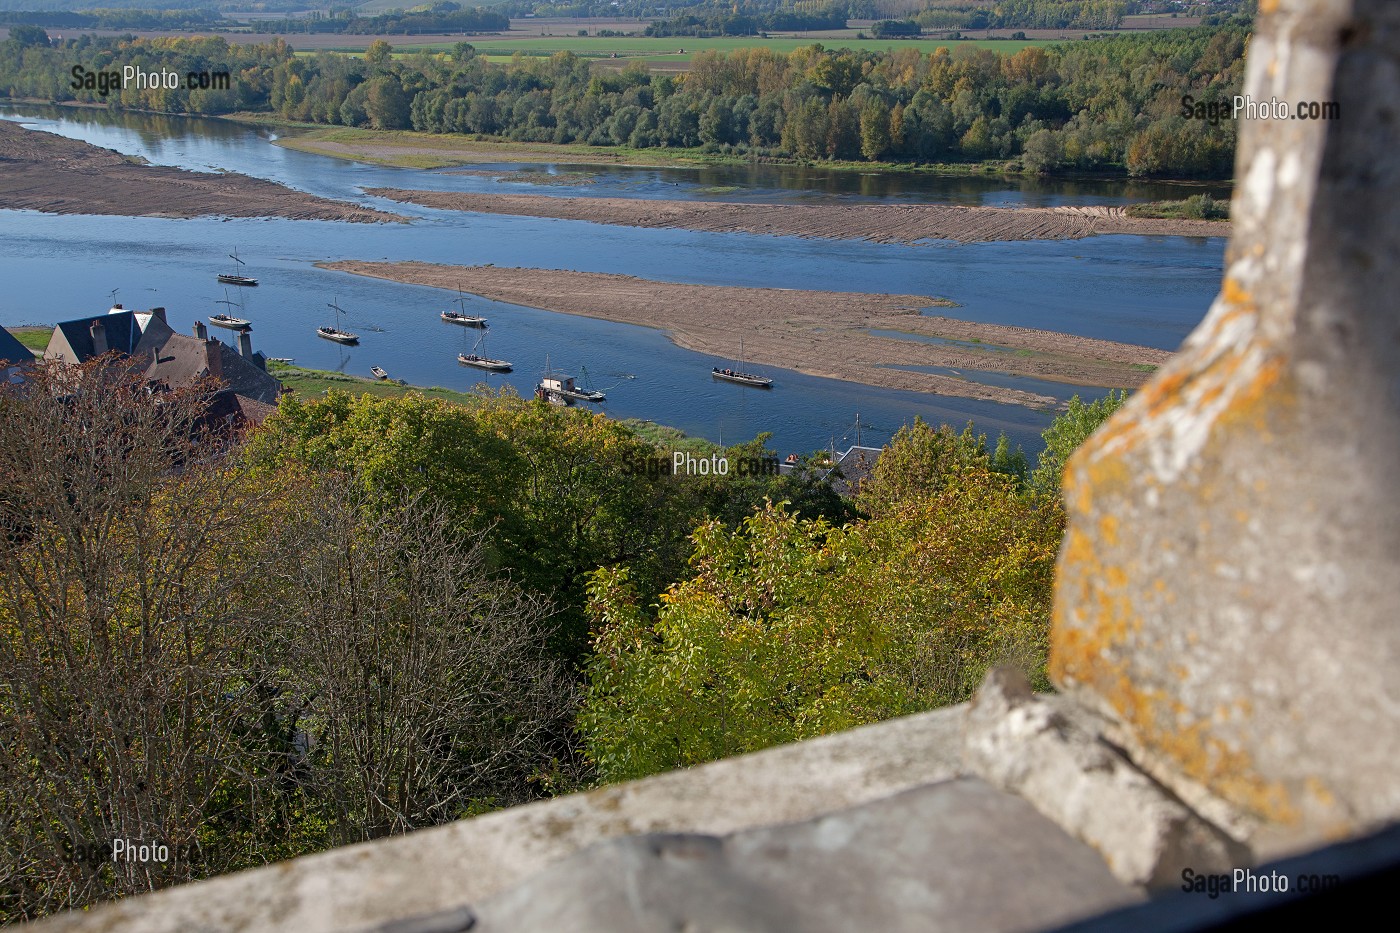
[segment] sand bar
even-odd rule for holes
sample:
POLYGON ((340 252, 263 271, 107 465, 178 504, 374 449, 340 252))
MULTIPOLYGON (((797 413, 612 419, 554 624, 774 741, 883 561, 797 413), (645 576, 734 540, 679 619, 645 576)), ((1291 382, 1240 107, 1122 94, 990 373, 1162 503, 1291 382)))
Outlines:
POLYGON ((905 244, 926 240, 977 242, 1080 238, 1104 234, 1229 236, 1228 222, 1129 217, 1121 207, 998 208, 927 204, 857 203, 801 204, 759 204, 707 201, 612 198, 575 198, 525 194, 488 194, 373 188, 366 193, 437 209, 564 219, 628 226, 872 241, 905 244))
POLYGON ((869 385, 1040 407, 1053 406, 1054 398, 1033 392, 975 383, 977 372, 998 372, 1081 385, 1134 388, 1172 355, 1166 351, 1033 329, 970 322, 920 313, 920 309, 954 304, 932 296, 852 293, 667 283, 622 275, 524 268, 469 267, 416 263, 342 261, 318 263, 319 267, 413 284, 464 290, 494 300, 553 311, 663 329, 681 347, 723 358, 734 358, 742 339, 746 360, 760 368, 782 368, 869 385), (922 365, 968 371, 968 378, 909 370, 922 365), (873 329, 956 342, 938 343, 870 334, 873 329))
POLYGON ((140 164, 114 151, 45 132, 30 130, 8 120, 0 120, 0 209, 29 209, 48 213, 189 218, 204 216, 255 217, 373 222, 399 221, 403 217, 299 192, 276 183, 234 173, 198 173, 172 167, 140 164))

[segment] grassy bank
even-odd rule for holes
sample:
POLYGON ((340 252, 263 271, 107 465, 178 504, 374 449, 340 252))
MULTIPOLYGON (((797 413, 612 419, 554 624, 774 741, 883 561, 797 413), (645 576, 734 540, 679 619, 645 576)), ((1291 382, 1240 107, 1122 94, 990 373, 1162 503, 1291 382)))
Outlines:
POLYGON ((1228 221, 1230 217, 1230 205, 1229 201, 1215 199, 1205 193, 1180 200, 1161 201, 1130 205, 1125 211, 1129 216, 1143 218, 1178 220, 1205 220, 1228 221))
POLYGON ((53 331, 53 327, 45 326, 23 326, 6 328, 23 345, 37 354, 41 354, 47 347, 53 331))
POLYGON ((269 361, 267 370, 297 395, 304 397, 320 396, 333 389, 358 394, 366 393, 380 397, 399 397, 412 392, 458 404, 470 404, 476 397, 473 393, 440 387, 423 387, 322 370, 311 369, 269 361))

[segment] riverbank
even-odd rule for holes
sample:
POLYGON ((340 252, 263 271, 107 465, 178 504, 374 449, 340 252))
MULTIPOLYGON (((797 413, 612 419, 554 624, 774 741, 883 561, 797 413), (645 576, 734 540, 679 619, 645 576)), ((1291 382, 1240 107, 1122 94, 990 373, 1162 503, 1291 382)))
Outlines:
MULTIPOLYGON (((434 169, 486 163, 547 163, 610 166, 697 168, 715 166, 744 167, 756 165, 811 168, 826 171, 874 174, 1022 179, 1038 177, 1038 172, 1028 171, 1019 159, 945 163, 823 160, 808 162, 794 158, 713 152, 698 148, 642 148, 508 141, 461 134, 443 134, 398 130, 383 130, 293 122, 269 114, 237 113, 218 118, 285 131, 273 143, 278 146, 340 159, 401 168, 434 169)), ((1143 181, 1122 170, 1095 172, 1069 171, 1050 174, 1050 178, 1121 182, 1143 181)), ((1228 185, 1228 179, 1151 179, 1157 181, 1228 185)))
POLYGON ((821 204, 769 204, 617 198, 573 198, 542 195, 488 194, 380 188, 366 188, 368 194, 437 209, 561 219, 646 228, 664 228, 837 239, 858 239, 884 243, 911 244, 929 240, 951 240, 965 243, 1046 239, 1071 239, 1110 234, 1194 236, 1228 236, 1229 224, 1218 221, 1130 216, 1123 208, 1100 206, 1036 208, 967 207, 958 205, 843 203, 821 204))
MULTIPOLYGON (((795 159, 717 153, 700 149, 604 147, 575 143, 561 144, 505 141, 458 134, 444 134, 293 123, 266 114, 238 113, 222 119, 293 131, 276 139, 274 145, 330 157, 400 168, 432 169, 486 163, 555 163, 609 166, 660 167, 748 166, 756 163, 779 166, 812 165, 795 159)), ((932 164, 825 160, 815 164, 824 170, 991 177, 1023 174, 1019 162, 946 163, 932 164)))
POLYGON ((724 359, 734 359, 742 342, 747 365, 791 370, 865 385, 1045 408, 1055 405, 1055 399, 1041 393, 977 382, 977 372, 999 373, 1084 386, 1135 388, 1172 355, 1166 351, 1040 330, 970 322, 922 314, 920 308, 956 306, 949 300, 926 295, 874 294, 678 284, 620 275, 526 268, 468 267, 409 262, 318 262, 320 268, 455 291, 457 287, 489 299, 552 311, 660 329, 678 346, 724 359), (954 372, 927 372, 930 366, 954 372))
POLYGON ((0 209, 33 210, 47 213, 185 218, 212 216, 331 220, 365 223, 403 221, 399 216, 298 192, 276 183, 234 173, 198 173, 167 166, 149 165, 83 142, 40 131, 29 130, 9 120, 0 120, 0 209))

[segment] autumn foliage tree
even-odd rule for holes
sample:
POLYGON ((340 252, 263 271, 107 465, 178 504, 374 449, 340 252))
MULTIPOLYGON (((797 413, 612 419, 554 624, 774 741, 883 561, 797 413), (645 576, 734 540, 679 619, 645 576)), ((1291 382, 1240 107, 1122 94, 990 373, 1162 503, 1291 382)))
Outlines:
POLYGON ((638 599, 624 570, 598 572, 592 590, 596 650, 588 666, 588 693, 579 719, 588 750, 605 781, 626 779, 813 736, 966 699, 991 664, 1016 663, 1044 688, 1051 577, 1064 521, 1056 500, 1025 492, 1015 477, 996 471, 980 439, 918 424, 901 432, 882 457, 860 500, 870 517, 840 526, 795 517, 778 504, 765 508, 732 532, 712 522, 696 531, 692 578, 673 586, 652 609, 638 599))

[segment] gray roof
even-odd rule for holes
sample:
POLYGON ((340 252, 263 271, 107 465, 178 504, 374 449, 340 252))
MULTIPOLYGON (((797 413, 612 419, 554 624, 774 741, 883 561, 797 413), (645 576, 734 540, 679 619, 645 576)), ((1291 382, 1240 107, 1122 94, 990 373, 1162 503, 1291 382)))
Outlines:
POLYGON ((33 353, 8 331, 0 326, 0 360, 5 360, 12 364, 18 364, 33 361, 33 353))
POLYGON ((232 392, 260 402, 275 405, 281 393, 280 382, 217 338, 205 340, 181 334, 171 334, 159 347, 150 352, 151 363, 146 370, 147 381, 163 383, 171 388, 183 387, 207 376, 219 380, 232 392))
POLYGON ((84 362, 95 355, 91 329, 94 323, 99 323, 105 330, 108 351, 115 350, 128 354, 132 353, 140 341, 142 333, 133 311, 124 310, 59 323, 56 327, 55 336, 61 336, 74 357, 70 362, 84 362))
POLYGON ((833 476, 832 486, 841 496, 850 497, 857 493, 861 482, 870 476, 878 459, 883 452, 883 448, 876 448, 864 446, 852 446, 839 456, 833 469, 828 475, 839 470, 839 476, 833 476))

